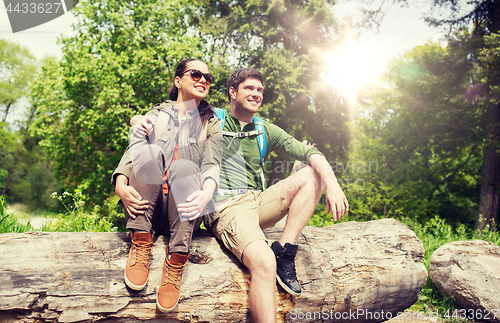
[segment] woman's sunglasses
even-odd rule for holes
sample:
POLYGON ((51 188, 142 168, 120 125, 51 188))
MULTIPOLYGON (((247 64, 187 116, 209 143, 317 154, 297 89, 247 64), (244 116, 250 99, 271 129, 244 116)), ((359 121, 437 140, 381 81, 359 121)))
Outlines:
POLYGON ((195 69, 189 69, 182 73, 184 74, 188 72, 190 72, 190 76, 193 81, 198 82, 200 81, 203 76, 208 84, 213 84, 215 80, 215 78, 212 74, 208 73, 203 73, 199 70, 195 69))

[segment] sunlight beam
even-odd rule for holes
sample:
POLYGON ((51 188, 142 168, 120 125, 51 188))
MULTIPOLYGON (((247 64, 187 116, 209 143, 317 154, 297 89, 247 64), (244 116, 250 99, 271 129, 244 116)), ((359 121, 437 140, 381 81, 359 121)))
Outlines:
POLYGON ((320 76, 327 86, 333 87, 341 92, 344 97, 348 102, 350 107, 354 106, 358 92, 362 86, 375 80, 374 73, 375 68, 373 59, 370 55, 370 50, 362 46, 355 41, 347 30, 343 40, 339 47, 330 52, 323 53, 323 58, 325 65, 325 70, 320 76))

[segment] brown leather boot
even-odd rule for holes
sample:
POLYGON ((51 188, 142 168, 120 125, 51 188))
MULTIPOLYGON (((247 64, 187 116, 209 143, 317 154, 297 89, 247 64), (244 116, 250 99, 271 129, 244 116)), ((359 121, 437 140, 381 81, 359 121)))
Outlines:
POLYGON ((167 256, 163 265, 162 278, 160 285, 157 292, 157 308, 162 312, 168 312, 175 308, 179 300, 181 284, 182 274, 189 255, 182 255, 175 253, 172 254, 169 259, 167 249, 167 256))
POLYGON ((146 286, 148 278, 149 272, 151 250, 154 234, 146 232, 139 232, 133 233, 131 230, 130 235, 132 242, 125 269, 124 279, 127 286, 134 290, 141 290, 146 286))

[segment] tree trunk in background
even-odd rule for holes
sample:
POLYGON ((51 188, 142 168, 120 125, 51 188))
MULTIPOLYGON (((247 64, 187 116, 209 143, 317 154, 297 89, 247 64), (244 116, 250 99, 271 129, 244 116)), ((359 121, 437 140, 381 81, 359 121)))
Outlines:
POLYGON ((500 137, 500 105, 496 104, 491 104, 488 108, 486 113, 485 130, 485 141, 483 151, 483 158, 482 175, 481 190, 476 223, 476 230, 483 230, 490 223, 490 230, 496 229, 493 223, 498 224, 500 175, 500 156, 498 152, 499 148, 498 141, 500 137))
POLYGON ((5 122, 7 118, 10 108, 12 104, 12 102, 9 102, 6 106, 4 113, 4 115, 2 121, 3 122, 5 122))
MULTIPOLYGON (((500 133, 500 104, 491 102, 486 111, 485 130, 485 141, 483 151, 483 159, 481 189, 476 225, 476 230, 483 230, 490 223, 490 230, 495 230, 498 223, 500 175, 500 147, 499 143, 500 133)), ((494 0, 488 13, 489 28, 491 33, 500 33, 500 0, 494 0)), ((490 86, 498 86, 498 75, 488 75, 488 82, 490 86)), ((492 72, 497 74, 497 71, 492 72)))
POLYGON ((1 196, 5 196, 6 192, 8 188, 8 187, 12 181, 12 175, 14 171, 14 165, 9 171, 6 181, 6 183, 2 191, 1 196))

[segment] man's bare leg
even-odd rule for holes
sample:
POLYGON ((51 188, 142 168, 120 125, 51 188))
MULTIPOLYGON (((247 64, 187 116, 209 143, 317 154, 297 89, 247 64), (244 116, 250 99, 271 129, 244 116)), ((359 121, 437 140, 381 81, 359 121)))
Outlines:
POLYGON ((275 255, 264 240, 256 240, 249 244, 244 250, 242 258, 244 265, 250 270, 251 278, 249 289, 249 307, 253 318, 256 323, 276 322, 276 299, 275 294, 276 278, 276 266, 275 255))
POLYGON ((306 167, 293 174, 285 180, 285 195, 286 201, 289 206, 289 210, 285 226, 279 242, 283 246, 287 243, 294 244, 296 239, 314 213, 322 194, 324 187, 319 174, 311 167, 306 167))

